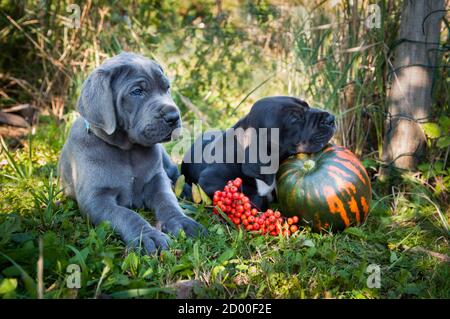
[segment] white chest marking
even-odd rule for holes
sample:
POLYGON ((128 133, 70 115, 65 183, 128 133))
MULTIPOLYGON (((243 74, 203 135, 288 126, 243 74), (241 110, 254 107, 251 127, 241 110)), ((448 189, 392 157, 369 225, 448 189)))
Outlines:
POLYGON ((256 180, 257 191, 259 196, 271 196, 272 191, 275 189, 276 183, 275 178, 271 185, 266 184, 264 181, 258 179, 254 179, 256 180))

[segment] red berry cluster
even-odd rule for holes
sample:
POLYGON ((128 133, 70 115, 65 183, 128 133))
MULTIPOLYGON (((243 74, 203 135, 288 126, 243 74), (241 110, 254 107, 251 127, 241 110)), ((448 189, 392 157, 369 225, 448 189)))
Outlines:
POLYGON ((269 209, 265 212, 261 212, 253 207, 248 197, 240 191, 242 184, 242 180, 240 177, 228 182, 222 191, 215 191, 213 199, 214 209, 213 214, 219 214, 218 208, 229 217, 228 218, 237 226, 241 228, 241 224, 248 231, 256 231, 265 234, 276 236, 281 233, 287 237, 299 230, 297 224, 300 219, 296 216, 286 219, 282 217, 280 212, 269 209))

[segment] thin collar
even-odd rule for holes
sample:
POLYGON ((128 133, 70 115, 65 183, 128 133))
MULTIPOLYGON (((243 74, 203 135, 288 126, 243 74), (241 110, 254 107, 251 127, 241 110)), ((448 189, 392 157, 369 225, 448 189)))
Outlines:
POLYGON ((84 118, 84 122, 87 134, 88 133, 90 133, 90 128, 91 130, 90 123, 85 119, 84 118))

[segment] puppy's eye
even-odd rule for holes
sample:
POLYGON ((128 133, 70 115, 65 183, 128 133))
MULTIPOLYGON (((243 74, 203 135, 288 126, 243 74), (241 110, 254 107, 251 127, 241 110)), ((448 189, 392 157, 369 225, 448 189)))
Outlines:
POLYGON ((164 84, 163 87, 162 86, 164 92, 168 92, 170 89, 170 84, 166 83, 168 84, 164 84))
POLYGON ((302 122, 305 121, 305 114, 304 113, 300 113, 298 118, 300 119, 298 120, 302 122))
POLYGON ((291 124, 295 124, 303 122, 305 118, 303 113, 299 113, 301 114, 298 114, 291 116, 290 121, 291 124))
POLYGON ((162 83, 162 87, 164 91, 169 91, 170 89, 170 83, 167 79, 163 78, 162 83))
POLYGON ((136 88, 130 92, 130 95, 133 96, 142 96, 144 92, 142 88, 136 88))
POLYGON ((293 115, 290 119, 290 124, 295 124, 299 121, 298 117, 294 116, 293 115))

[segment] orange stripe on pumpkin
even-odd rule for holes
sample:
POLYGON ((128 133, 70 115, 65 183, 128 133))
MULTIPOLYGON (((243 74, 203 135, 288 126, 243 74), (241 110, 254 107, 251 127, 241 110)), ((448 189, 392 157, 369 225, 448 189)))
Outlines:
MULTIPOLYGON (((343 170, 335 166, 330 165, 328 169, 330 170, 328 171, 332 171, 344 177, 351 177, 351 175, 347 173, 343 170)), ((333 160, 336 161, 338 160, 333 160)))
POLYGON ((330 146, 328 147, 322 151, 322 153, 326 153, 331 151, 335 149, 333 146, 330 146))
POLYGON ((364 216, 366 217, 369 211, 369 206, 364 196, 362 196, 360 200, 361 202, 362 207, 364 212, 364 216))
POLYGON ((347 227, 349 226, 350 222, 346 213, 345 207, 344 206, 342 202, 336 194, 332 187, 328 186, 324 186, 324 193, 326 197, 326 200, 328 204, 330 212, 334 214, 339 213, 341 217, 341 218, 346 226, 347 227))
POLYGON ((334 160, 334 161, 343 165, 348 169, 352 171, 353 173, 357 175, 359 179, 363 182, 364 185, 366 185, 366 180, 357 168, 350 163, 348 162, 337 159, 334 160))
POLYGON ((364 174, 368 181, 369 179, 366 170, 362 164, 355 156, 352 152, 346 149, 342 152, 336 152, 336 155, 342 159, 347 160, 351 162, 361 170, 364 174))
POLYGON ((350 188, 355 195, 356 193, 356 188, 352 183, 341 178, 337 175, 331 172, 328 172, 328 175, 334 179, 339 189, 340 189, 344 188, 348 195, 351 195, 350 190, 350 188))
POLYGON ((360 222, 360 214, 359 210, 358 205, 354 197, 352 196, 350 201, 348 202, 350 209, 351 212, 355 214, 357 223, 359 226, 360 222))

